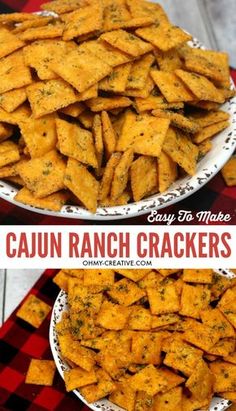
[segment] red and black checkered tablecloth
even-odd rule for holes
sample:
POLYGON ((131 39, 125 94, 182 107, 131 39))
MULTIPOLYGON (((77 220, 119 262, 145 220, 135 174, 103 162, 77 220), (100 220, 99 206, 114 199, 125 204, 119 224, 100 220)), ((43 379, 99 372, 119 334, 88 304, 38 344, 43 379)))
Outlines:
MULTIPOLYGON (((65 384, 57 371, 55 376, 53 386, 51 387, 33 385, 24 383, 26 373, 28 369, 31 358, 44 359, 52 359, 52 356, 49 344, 49 328, 51 312, 39 328, 36 329, 16 316, 17 308, 0 329, 0 411, 8 411, 6 410, 18 411, 89 411, 88 407, 83 404, 73 393, 66 393, 65 384)), ((52 278, 57 270, 46 270, 34 286, 30 292, 48 304, 52 307, 59 291, 58 287, 52 282, 52 278)))
MULTIPOLYGON (((179 210, 183 210, 192 211, 193 215, 200 211, 210 210, 213 213, 217 213, 221 210, 222 212, 230 214, 232 218, 229 224, 236 225, 236 187, 226 187, 220 172, 204 187, 193 195, 179 203, 161 210, 158 214, 171 213, 177 215, 179 210)), ((38 213, 34 213, 26 210, 0 199, 0 225, 16 225, 23 224, 38 225, 42 224, 57 225, 63 224, 76 225, 87 224, 88 222, 80 220, 47 216, 38 213)), ((46 0, 4 0, 0 2, 0 13, 16 11, 32 12, 40 9, 40 5, 46 0)), ((134 218, 108 222, 105 224, 130 224, 135 225, 148 224, 147 215, 134 218)), ((236 83, 236 70, 231 70, 232 76, 236 83)), ((196 219, 190 224, 198 224, 198 220, 196 219)), ((104 222, 93 222, 97 225, 101 224, 104 225, 104 222)))

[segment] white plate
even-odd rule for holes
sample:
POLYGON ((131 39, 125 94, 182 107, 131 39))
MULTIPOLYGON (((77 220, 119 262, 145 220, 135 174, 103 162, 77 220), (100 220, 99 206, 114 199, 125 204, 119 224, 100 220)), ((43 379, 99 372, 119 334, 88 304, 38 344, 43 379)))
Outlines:
MULTIPOLYGON (((57 334, 56 329, 56 325, 61 319, 63 312, 68 311, 67 293, 62 290, 59 294, 56 300, 52 311, 52 315, 50 325, 49 335, 50 345, 53 357, 56 364, 57 369, 63 379, 64 379, 64 371, 70 369, 68 365, 61 355, 57 334)), ((105 399, 92 404, 87 403, 83 396, 82 396, 78 390, 73 390, 74 394, 84 403, 91 409, 97 411, 124 411, 124 410, 111 402, 105 399)), ((223 411, 229 408, 231 402, 218 397, 214 397, 212 401, 211 406, 209 411, 223 411)), ((228 270, 224 270, 220 269, 215 271, 227 277, 232 278, 236 276, 228 270)))
MULTIPOLYGON (((65 205, 60 212, 56 212, 31 206, 25 205, 14 200, 14 197, 18 191, 16 187, 0 179, 0 197, 9 202, 31 211, 47 215, 88 220, 113 220, 133 217, 149 213, 153 210, 158 210, 171 205, 184 199, 194 193, 201 188, 217 174, 231 156, 236 148, 236 96, 222 106, 222 109, 229 113, 231 117, 230 121, 231 123, 229 127, 217 135, 212 141, 213 145, 212 149, 198 164, 196 173, 193 177, 187 176, 178 180, 165 192, 161 194, 156 194, 140 201, 128 204, 124 206, 106 207, 99 207, 94 215, 82 207, 74 205, 65 205)), ((205 48, 202 44, 196 40, 188 43, 195 48, 205 48)), ((232 80, 232 88, 234 87, 232 80)))

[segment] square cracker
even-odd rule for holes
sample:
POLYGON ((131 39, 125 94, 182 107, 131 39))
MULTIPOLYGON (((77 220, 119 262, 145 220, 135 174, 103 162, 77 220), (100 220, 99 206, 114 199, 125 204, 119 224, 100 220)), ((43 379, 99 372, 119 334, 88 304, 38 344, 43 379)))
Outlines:
POLYGON ((213 274, 213 270, 211 269, 184 269, 183 271, 183 275, 182 277, 183 281, 187 282, 198 283, 207 284, 211 284, 212 282, 213 274))
POLYGON ((114 152, 115 152, 117 140, 117 136, 111 121, 109 114, 105 111, 103 110, 101 114, 102 132, 103 143, 104 145, 106 157, 108 160, 114 152))
POLYGON ((194 285, 184 284, 183 286, 181 298, 181 307, 180 314, 184 316, 192 317, 193 318, 200 319, 200 312, 203 310, 208 308, 210 302, 211 294, 210 290, 208 289, 207 285, 194 285))
POLYGON ((192 323, 190 328, 189 328, 185 331, 183 335, 183 339, 193 345, 201 349, 206 351, 209 350, 219 341, 220 337, 220 333, 208 326, 197 321, 194 322, 196 323, 192 323))
POLYGON ((35 198, 31 192, 25 187, 18 191, 18 192, 14 198, 14 200, 24 204, 39 208, 46 209, 54 211, 60 211, 62 207, 67 201, 69 197, 68 193, 62 191, 50 195, 41 199, 35 198))
POLYGON ((157 163, 155 159, 151 157, 145 156, 141 156, 131 164, 131 186, 133 194, 134 201, 138 201, 147 195, 151 193, 154 189, 158 190, 158 182, 157 163))
POLYGON ((0 94, 4 93, 11 90, 20 88, 29 85, 32 81, 31 73, 29 68, 25 65, 23 55, 21 51, 16 51, 10 55, 0 60, 0 75, 1 79, 0 88, 0 94))
POLYGON ((159 394, 155 397, 154 402, 155 411, 171 411, 182 410, 182 392, 183 388, 181 387, 175 387, 163 394, 159 394))
POLYGON ((175 129, 169 128, 166 138, 163 145, 163 151, 170 156, 172 160, 178 164, 190 175, 194 175, 196 171, 196 167, 197 163, 199 150, 197 146, 194 145, 188 137, 188 136, 183 134, 175 129))
POLYGON ((142 38, 148 41, 152 44, 159 49, 163 51, 167 51, 173 48, 175 48, 184 43, 192 39, 192 36, 185 32, 177 26, 173 26, 167 22, 156 27, 155 26, 137 29, 136 34, 142 38))
POLYGON ((22 319, 30 324, 35 328, 39 328, 42 323, 45 319, 50 311, 51 311, 51 307, 43 301, 34 295, 30 294, 23 303, 19 309, 16 314, 16 316, 22 319))
POLYGON ((92 130, 94 141, 96 154, 98 166, 96 172, 99 177, 102 174, 102 170, 101 170, 104 152, 103 134, 101 116, 98 114, 94 116, 92 130))
POLYGON ((214 84, 205 77, 201 75, 194 73, 187 72, 183 70, 182 70, 177 69, 175 73, 199 100, 208 100, 212 102, 221 103, 223 103, 225 99, 220 90, 216 88, 214 84))
POLYGON ((38 119, 30 118, 20 123, 20 129, 30 155, 31 159, 37 158, 42 156, 56 147, 57 140, 56 123, 56 114, 52 113, 54 114, 49 114, 38 119))
POLYGON ((53 24, 48 24, 47 26, 30 28, 26 30, 18 35, 21 40, 26 41, 31 41, 43 39, 47 39, 61 37, 63 33, 64 25, 63 23, 59 23, 53 24))
POLYGON ((81 393, 85 398, 87 402, 92 403, 104 398, 106 396, 110 394, 114 391, 117 390, 117 386, 112 380, 108 374, 103 369, 99 368, 96 372, 97 382, 96 384, 85 386, 87 387, 82 387, 80 391, 81 393))
POLYGON ((66 55, 64 55, 62 60, 56 64, 52 64, 51 67, 54 71, 77 90, 81 93, 108 75, 112 70, 111 66, 110 66, 104 61, 87 51, 81 50, 78 47, 78 50, 75 50, 66 55))
POLYGON ((223 168, 221 172, 224 179, 227 185, 228 186, 232 186, 236 185, 236 157, 232 157, 226 164, 223 168))
POLYGON ((132 34, 120 29, 102 34, 100 38, 108 43, 114 47, 134 57, 137 57, 142 55, 152 50, 153 46, 143 41, 139 38, 132 34))
POLYGON ((175 73, 165 72, 166 71, 151 70, 150 74, 156 84, 166 99, 169 103, 176 102, 182 102, 191 101, 195 99, 194 95, 192 93, 178 77, 175 73))
POLYGON ((141 0, 127 0, 127 4, 133 18, 150 17, 155 19, 155 23, 157 23, 168 22, 168 18, 164 10, 160 4, 156 3, 149 2, 141 0))
POLYGON ((99 89, 102 90, 111 92, 115 93, 124 92, 126 88, 127 83, 131 67, 131 63, 125 63, 125 64, 115 67, 108 77, 107 77, 100 81, 99 85, 99 89))
POLYGON ((26 384, 34 384, 38 385, 51 386, 53 385, 53 381, 56 369, 56 365, 54 361, 50 360, 31 359, 31 360, 27 373, 25 381, 26 384))
POLYGON ((221 122, 229 120, 230 116, 229 113, 220 110, 216 111, 211 111, 207 112, 199 111, 190 114, 189 118, 195 122, 199 127, 204 128, 211 125, 221 122))
POLYGON ((162 337, 159 333, 147 332, 138 332, 134 334, 132 339, 131 350, 132 357, 132 361, 137 364, 148 364, 159 365, 161 361, 161 348, 162 337))
POLYGON ((97 320, 97 324, 106 329, 113 330, 120 330, 124 329, 129 317, 130 311, 129 307, 122 306, 117 304, 114 304, 108 301, 104 301, 101 308, 100 312, 98 313, 97 320))
POLYGON ((159 285, 155 288, 147 288, 147 293, 150 306, 151 313, 155 315, 178 312, 180 308, 180 303, 179 299, 175 285, 170 283, 166 285, 159 285))
POLYGON ((68 106, 60 110, 60 112, 67 115, 71 117, 77 118, 84 110, 85 112, 85 107, 82 103, 78 102, 71 104, 68 106))
POLYGON ((12 13, 0 14, 0 23, 11 23, 9 22, 17 23, 33 19, 38 18, 38 16, 34 14, 26 13, 21 13, 15 12, 17 13, 12 13))
POLYGON ((109 397, 109 401, 113 402, 112 403, 117 405, 123 409, 125 409, 128 411, 133 411, 134 409, 136 395, 135 391, 126 384, 126 380, 124 378, 124 381, 117 383, 117 388, 109 397))
POLYGON ((142 89, 146 86, 145 85, 149 72, 150 68, 154 60, 154 56, 150 54, 146 54, 139 59, 133 62, 128 78, 127 87, 129 89, 142 89))
POLYGON ((14 111, 22 104, 27 100, 26 90, 25 87, 17 89, 13 90, 12 90, 5 93, 0 96, 0 107, 2 108, 9 113, 13 112, 14 111))
POLYGON ((193 48, 187 48, 186 53, 184 53, 185 65, 188 70, 205 76, 213 80, 224 83, 230 86, 229 62, 229 58, 227 53, 220 52, 218 51, 197 49, 193 48))
POLYGON ((138 307, 139 306, 134 306, 129 317, 128 326, 129 329, 134 330, 149 331, 151 328, 152 320, 152 316, 149 309, 143 308, 142 306, 138 307))
POLYGON ((160 193, 165 192, 176 179, 177 175, 177 164, 163 151, 162 150, 158 159, 158 181, 159 189, 160 193))
POLYGON ((159 67, 161 71, 172 72, 173 72, 177 69, 182 68, 183 63, 182 62, 177 50, 175 49, 171 49, 170 51, 164 52, 160 50, 155 50, 155 56, 159 67))
POLYGON ((48 16, 38 16, 38 17, 33 19, 22 22, 15 27, 12 31, 13 34, 17 34, 22 32, 29 28, 36 27, 46 26, 48 23, 52 21, 54 17, 52 16, 46 17, 48 16))
POLYGON ((30 160, 23 163, 18 167, 18 171, 26 186, 33 194, 37 198, 42 198, 47 196, 64 188, 64 184, 63 182, 66 166, 65 162, 59 154, 54 150, 52 150, 41 157, 30 160))
POLYGON ((208 367, 206 363, 203 359, 200 359, 198 363, 195 366, 193 372, 189 378, 186 382, 186 386, 196 398, 202 400, 210 398, 214 391, 213 387, 215 379, 213 374, 208 367))
POLYGON ((115 96, 117 97, 101 97, 93 98, 87 101, 86 103, 90 110, 94 112, 105 111, 114 110, 112 109, 122 108, 130 106, 132 102, 129 98, 120 96, 115 96))
POLYGON ((227 338, 234 337, 235 335, 234 329, 227 319, 224 316, 218 308, 213 309, 203 310, 200 315, 203 323, 216 330, 220 333, 222 339, 223 338, 227 338))
POLYGON ((230 122, 228 121, 224 121, 213 124, 204 128, 194 135, 193 141, 198 144, 212 137, 221 131, 229 127, 230 126, 230 122))
POLYGON ((77 101, 77 95, 73 88, 67 83, 61 79, 57 79, 53 80, 49 80, 44 82, 37 82, 33 84, 27 88, 27 93, 30 104, 35 118, 39 118, 47 114, 49 114, 69 105, 77 101))
POLYGON ((4 141, 0 143, 0 167, 3 167, 9 164, 14 163, 20 160, 20 154, 18 146, 13 142, 11 141, 4 141))
POLYGON ((129 170, 131 166, 133 159, 133 155, 134 157, 133 151, 130 149, 123 153, 114 171, 113 179, 111 187, 111 199, 115 199, 119 198, 124 191, 127 185, 129 177, 129 170))
POLYGON ((101 2, 99 0, 93 4, 89 5, 88 7, 84 7, 74 11, 70 15, 68 21, 65 22, 65 27, 63 33, 63 40, 67 41, 75 38, 85 34, 91 33, 95 31, 101 30, 103 21, 103 10, 101 2))
POLYGON ((19 38, 3 27, 0 27, 0 42, 1 46, 0 53, 0 58, 4 57, 10 54, 18 49, 23 47, 24 46, 24 42, 19 39, 19 38))
POLYGON ((82 43, 80 46, 80 51, 84 50, 90 52, 98 58, 99 58, 107 62, 107 64, 113 67, 129 62, 133 58, 120 50, 113 47, 104 41, 100 39, 97 40, 93 40, 86 42, 82 43))
POLYGON ((55 0, 43 4, 41 5, 41 9, 45 10, 52 11, 58 14, 62 14, 70 12, 77 9, 78 8, 82 7, 87 4, 87 1, 85 0, 55 0))
POLYGON ((128 279, 125 279, 125 278, 118 281, 112 286, 108 292, 108 295, 117 303, 121 305, 127 306, 131 305, 136 302, 146 295, 144 291, 139 288, 135 283, 128 279))
POLYGON ((162 145, 164 140, 170 123, 168 119, 158 119, 152 116, 148 115, 137 115, 131 111, 126 111, 123 126, 118 140, 116 149, 119 151, 124 151, 131 148, 136 152, 140 154, 154 156, 158 157, 161 151, 162 145))
POLYGON ((23 52, 24 56, 25 64, 35 69, 39 78, 42 80, 49 80, 57 78, 57 75, 52 71, 51 66, 53 64, 57 64, 61 59, 65 52, 69 52, 70 48, 70 44, 60 40, 56 39, 45 39, 36 41, 24 47, 23 52))
POLYGON ((168 349, 164 360, 164 364, 169 367, 173 368, 183 373, 184 375, 189 376, 191 375, 196 364, 201 359, 203 354, 202 351, 194 347, 182 340, 177 338, 172 340, 168 346, 168 349))
POLYGON ((222 361, 216 361, 210 364, 210 368, 213 373, 215 377, 214 390, 216 392, 222 392, 227 391, 231 392, 235 391, 236 371, 236 365, 232 364, 222 361))
POLYGON ((157 393, 161 391, 166 390, 168 383, 166 378, 159 369, 156 368, 152 365, 148 365, 140 371, 133 376, 132 376, 127 380, 127 384, 136 391, 141 390, 152 396, 156 395, 157 393))
POLYGON ((96 375, 94 370, 88 371, 84 370, 80 367, 76 367, 71 369, 64 372, 64 377, 67 391, 71 391, 79 388, 85 386, 96 383, 97 381, 96 375))
POLYGON ((114 283, 114 272, 113 270, 105 269, 86 269, 88 270, 84 270, 84 285, 88 286, 93 285, 98 285, 104 287, 104 288, 112 286, 114 283))
POLYGON ((92 174, 88 171, 86 167, 81 164, 81 163, 74 159, 69 159, 67 165, 64 181, 65 186, 75 194, 75 195, 84 205, 90 212, 94 213, 96 212, 98 195, 99 185, 98 181, 94 178, 92 174))
POLYGON ((77 124, 70 123, 66 121, 61 119, 56 120, 57 133, 58 137, 59 151, 66 156, 73 158, 79 161, 84 164, 89 165, 96 169, 98 165, 96 156, 94 143, 93 136, 91 132, 82 128, 77 124))

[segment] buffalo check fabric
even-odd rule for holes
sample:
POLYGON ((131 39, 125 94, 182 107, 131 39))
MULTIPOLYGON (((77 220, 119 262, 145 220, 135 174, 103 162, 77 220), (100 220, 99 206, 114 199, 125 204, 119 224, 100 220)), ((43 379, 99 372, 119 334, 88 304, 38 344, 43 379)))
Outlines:
MULTIPOLYGON (((226 224, 236 225, 236 187, 227 187, 220 173, 218 173, 207 185, 190 197, 174 205, 159 211, 158 214, 173 213, 176 217, 181 210, 191 211, 194 217, 190 224, 199 224, 196 215, 198 211, 210 211, 213 213, 218 213, 220 209, 223 212, 231 215, 231 221, 226 224)), ((59 225, 61 224, 76 225, 86 224, 88 222, 77 219, 59 218, 52 216, 47 216, 42 214, 31 212, 0 199, 0 225, 17 225, 21 224, 42 225, 59 225)), ((31 12, 38 11, 41 4, 46 1, 40 0, 4 0, 0 2, 0 13, 4 13, 16 11, 31 12)), ((119 220, 117 224, 124 224, 137 225, 148 224, 147 216, 141 216, 129 219, 119 220)), ((231 69, 231 75, 236 83, 236 70, 231 69)), ((116 221, 110 221, 106 224, 116 224, 116 221)), ((94 224, 99 225, 105 223, 96 221, 94 224)), ((163 224, 161 221, 154 224, 163 224)), ((183 223, 178 224, 187 224, 187 222, 183 223)))
MULTIPOLYGON (((55 373, 53 387, 39 386, 31 384, 25 384, 25 378, 30 362, 31 358, 52 360, 52 356, 49 344, 49 330, 51 311, 40 327, 36 329, 16 316, 18 307, 0 329, 0 410, 26 411, 63 411, 67 410, 74 411, 87 411, 90 409, 82 403, 73 393, 66 393, 64 383, 58 372, 55 373)), ((46 270, 28 294, 33 294, 48 304, 52 307, 59 291, 58 287, 51 281, 57 270, 46 270)))

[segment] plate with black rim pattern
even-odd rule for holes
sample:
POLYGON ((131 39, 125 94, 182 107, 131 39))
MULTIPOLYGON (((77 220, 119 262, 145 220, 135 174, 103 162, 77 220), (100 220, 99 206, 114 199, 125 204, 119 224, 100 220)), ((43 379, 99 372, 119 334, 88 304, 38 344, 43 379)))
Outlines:
MULTIPOLYGON (((212 141, 212 149, 198 162, 196 175, 192 176, 187 176, 180 178, 173 183, 166 192, 153 195, 138 202, 132 202, 126 205, 110 207, 99 207, 94 215, 81 206, 75 205, 66 205, 58 212, 27 205, 17 202, 14 198, 18 191, 17 187, 3 180, 0 180, 0 197, 7 201, 25 209, 45 215, 68 218, 90 220, 115 220, 135 217, 149 213, 154 210, 159 210, 174 204, 188 197, 196 192, 211 180, 221 169, 233 154, 236 147, 236 97, 233 97, 220 108, 230 114, 230 126, 218 134, 212 141)), ((187 43, 194 48, 206 49, 198 40, 195 39, 187 43)), ((231 80, 231 88, 234 89, 234 84, 231 80)), ((48 15, 50 13, 39 13, 48 15)))

